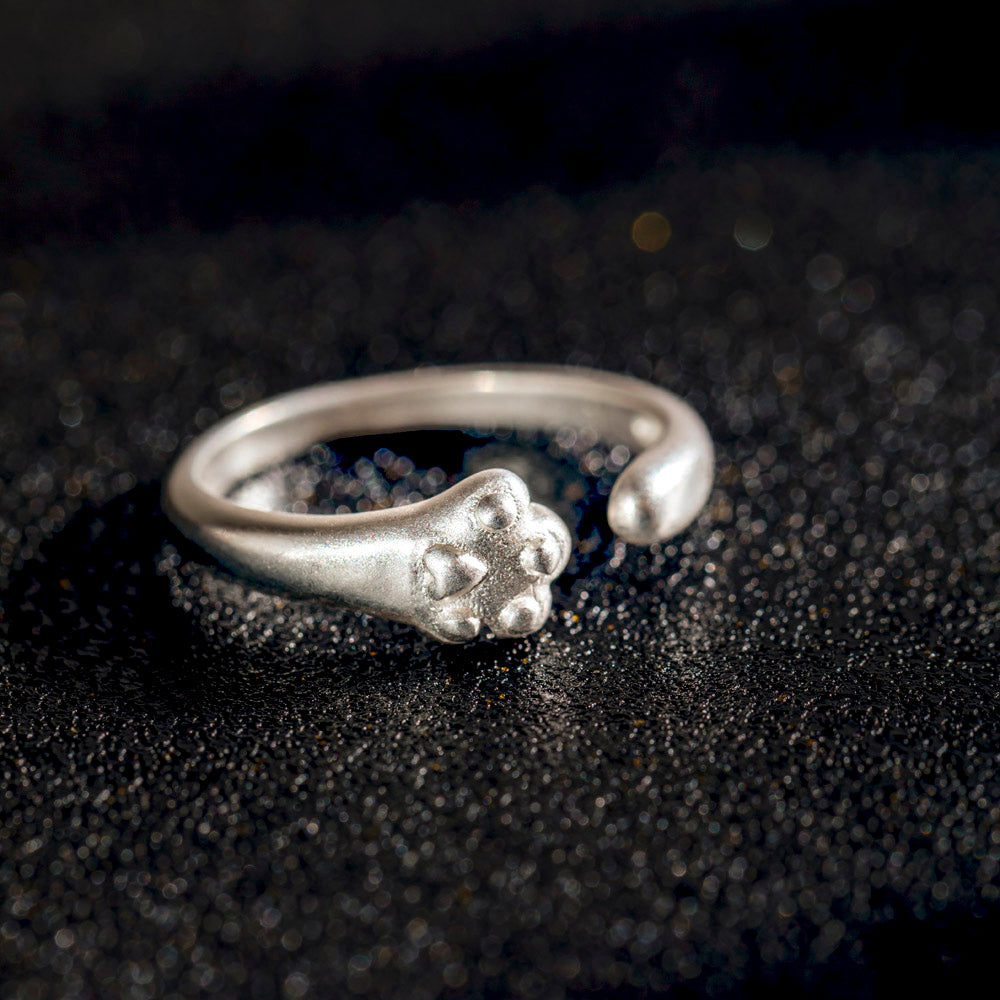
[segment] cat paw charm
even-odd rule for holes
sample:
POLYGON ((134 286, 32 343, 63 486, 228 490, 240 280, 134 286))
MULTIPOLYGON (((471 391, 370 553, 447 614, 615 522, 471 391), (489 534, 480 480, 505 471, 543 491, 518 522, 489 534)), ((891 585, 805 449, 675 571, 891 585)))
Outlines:
POLYGON ((538 630, 548 617, 551 607, 551 583, 565 568, 572 547, 569 532, 560 518, 549 508, 531 501, 526 485, 515 473, 495 468, 475 474, 428 503, 432 509, 430 528, 423 536, 435 539, 418 552, 414 583, 421 615, 419 626, 438 640, 454 643, 474 639, 484 627, 499 637, 525 636, 538 630))

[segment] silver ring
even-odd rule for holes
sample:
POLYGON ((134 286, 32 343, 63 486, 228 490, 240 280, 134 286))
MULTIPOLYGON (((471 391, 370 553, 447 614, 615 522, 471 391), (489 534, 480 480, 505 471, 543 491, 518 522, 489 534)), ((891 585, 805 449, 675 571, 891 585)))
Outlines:
POLYGON ((531 500, 525 483, 514 473, 500 468, 476 472, 437 496, 404 506, 359 513, 322 515, 251 509, 228 497, 242 481, 306 452, 311 445, 336 438, 423 429, 496 428, 535 432, 588 427, 605 442, 626 445, 634 456, 617 479, 609 497, 607 516, 612 531, 626 542, 645 546, 669 538, 687 526, 704 506, 712 485, 714 458, 710 435, 698 414, 677 395, 629 377, 589 369, 527 366, 429 368, 323 384, 277 396, 224 419, 192 442, 175 463, 165 489, 165 508, 182 531, 233 571, 294 593, 324 597, 365 613, 407 623, 444 643, 473 640, 485 628, 498 637, 524 636, 537 631, 550 616, 552 581, 564 570, 572 550, 568 527, 552 510, 531 500))

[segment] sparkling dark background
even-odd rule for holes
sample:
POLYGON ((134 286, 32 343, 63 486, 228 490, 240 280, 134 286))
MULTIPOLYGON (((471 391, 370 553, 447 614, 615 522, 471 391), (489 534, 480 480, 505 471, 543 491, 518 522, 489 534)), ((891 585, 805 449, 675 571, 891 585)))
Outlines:
POLYGON ((0 775, 0 997, 445 997, 875 996, 969 990, 992 964, 1000 921, 1000 707, 997 632, 1000 543, 997 112, 969 104, 985 82, 985 42, 958 19, 919 22, 890 5, 664 5, 611 21, 597 4, 535 24, 519 10, 465 32, 443 16, 424 30, 442 44, 401 53, 368 35, 308 50, 275 28, 275 50, 234 57, 218 33, 171 75, 143 22, 108 21, 110 63, 84 63, 54 3, 48 76, 23 73, 3 116, 0 269, 0 775), (441 648, 405 628, 254 590, 211 565, 159 512, 159 481, 180 446, 224 413, 287 387, 395 367, 492 360, 573 362, 630 372, 681 393, 704 414, 718 446, 718 481, 705 515, 682 537, 646 552, 615 545, 599 515, 616 457, 592 440, 489 440, 445 434, 338 443, 281 472, 292 503, 330 508, 426 494, 480 462, 517 463, 538 493, 552 493, 582 542, 558 589, 552 625, 530 640, 441 648))

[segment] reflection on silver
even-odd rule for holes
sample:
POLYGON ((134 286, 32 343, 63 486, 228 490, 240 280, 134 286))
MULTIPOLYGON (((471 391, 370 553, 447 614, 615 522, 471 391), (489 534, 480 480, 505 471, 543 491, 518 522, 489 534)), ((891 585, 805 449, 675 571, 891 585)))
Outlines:
POLYGON ((550 616, 552 580, 565 568, 571 549, 570 533, 555 512, 531 500, 525 483, 510 470, 490 469, 473 474, 440 495, 411 505, 361 513, 314 515, 252 509, 227 497, 238 483, 306 451, 310 445, 340 437, 434 428, 504 428, 555 433, 566 428, 590 428, 607 442, 626 445, 636 456, 618 478, 609 498, 608 520, 613 532, 626 542, 645 546, 672 536, 689 524, 704 505, 711 487, 714 461, 711 439, 701 418, 679 397, 636 379, 594 370, 548 366, 510 366, 493 368, 430 368, 319 385, 273 398, 223 420, 193 442, 177 461, 166 484, 165 503, 172 519, 190 537, 236 572, 294 592, 325 597, 358 610, 409 623, 444 643, 475 639, 484 628, 501 638, 535 633, 550 616))

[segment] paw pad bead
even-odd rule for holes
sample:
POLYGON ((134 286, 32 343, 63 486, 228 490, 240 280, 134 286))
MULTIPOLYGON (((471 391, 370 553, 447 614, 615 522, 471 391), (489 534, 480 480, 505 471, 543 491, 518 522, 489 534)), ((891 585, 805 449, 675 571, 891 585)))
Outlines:
POLYGON ((474 638, 479 634, 481 625, 480 619, 474 615, 469 614, 466 616, 443 620, 437 626, 440 636, 451 642, 463 642, 474 638))
POLYGON ((518 506, 513 497, 500 493, 487 493, 480 499, 476 509, 476 517, 482 526, 493 531, 500 531, 512 525, 518 519, 518 506))
POLYGON ((512 600, 501 610, 498 621, 504 633, 511 636, 520 636, 529 634, 537 630, 541 625, 547 613, 547 609, 534 597, 529 594, 525 594, 517 597, 512 600))
POLYGON ((541 538, 532 540, 521 550, 520 561, 522 568, 530 575, 540 577, 553 577, 565 562, 565 553, 564 546, 554 534, 547 533, 541 538))
POLYGON ((427 590, 431 597, 436 600, 464 595, 478 585, 486 575, 488 568, 481 560, 450 545, 441 544, 433 546, 426 551, 423 557, 423 563, 428 575, 426 583, 427 590))

